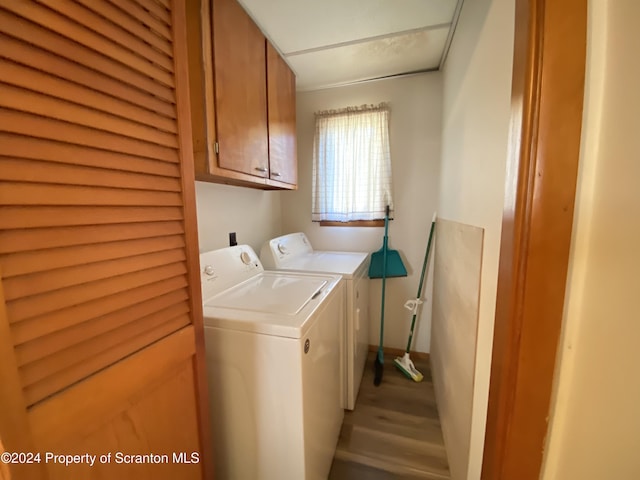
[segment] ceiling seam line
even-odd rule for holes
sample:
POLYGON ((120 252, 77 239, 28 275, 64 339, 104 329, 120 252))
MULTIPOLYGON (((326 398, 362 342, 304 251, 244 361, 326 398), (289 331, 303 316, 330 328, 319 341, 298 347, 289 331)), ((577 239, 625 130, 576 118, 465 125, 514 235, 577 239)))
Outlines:
POLYGON ((442 70, 446 61, 453 39, 458 23, 464 1, 465 0, 458 0, 452 19, 451 24, 446 41, 444 46, 442 55, 439 64, 438 69, 442 70))
POLYGON ((295 51, 283 54, 285 57, 289 57, 318 52, 338 48, 379 40, 406 35, 445 28, 449 28, 452 23, 441 23, 424 27, 385 34, 381 35, 362 38, 352 40, 328 45, 295 51))

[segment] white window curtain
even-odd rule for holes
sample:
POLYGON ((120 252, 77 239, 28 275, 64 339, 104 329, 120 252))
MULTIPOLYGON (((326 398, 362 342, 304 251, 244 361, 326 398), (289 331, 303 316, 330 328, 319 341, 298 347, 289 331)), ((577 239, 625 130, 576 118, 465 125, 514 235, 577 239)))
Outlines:
POLYGON ((313 173, 312 221, 335 221, 342 222, 383 219, 387 204, 393 211, 392 190, 392 179, 388 124, 390 111, 387 103, 375 106, 371 105, 315 113, 316 126, 314 142, 313 173))

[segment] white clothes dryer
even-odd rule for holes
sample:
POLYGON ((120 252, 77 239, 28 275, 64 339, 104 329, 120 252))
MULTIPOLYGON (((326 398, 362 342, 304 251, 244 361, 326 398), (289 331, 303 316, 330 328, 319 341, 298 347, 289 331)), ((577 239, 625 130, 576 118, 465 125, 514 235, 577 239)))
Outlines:
POLYGON ((369 284, 368 271, 370 254, 364 252, 315 251, 304 233, 298 232, 270 239, 261 249, 260 258, 265 268, 278 271, 327 273, 340 274, 344 278, 345 304, 344 341, 341 354, 343 393, 343 407, 350 410, 354 408, 366 362, 369 344, 369 284))
POLYGON ((339 349, 342 341, 340 327, 344 310, 340 276, 282 272, 265 272, 256 254, 249 246, 242 245, 200 254, 207 368, 216 478, 277 480, 290 479, 325 480, 329 473, 344 414, 341 404, 339 349))

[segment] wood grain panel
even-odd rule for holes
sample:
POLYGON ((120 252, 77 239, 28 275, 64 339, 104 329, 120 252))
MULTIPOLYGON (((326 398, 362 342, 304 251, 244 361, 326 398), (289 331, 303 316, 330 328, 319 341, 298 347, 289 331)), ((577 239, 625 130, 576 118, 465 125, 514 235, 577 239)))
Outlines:
MULTIPOLYGON (((32 425, 42 433, 48 420, 37 415, 43 405, 54 405, 55 416, 73 415, 65 421, 68 437, 62 437, 60 428, 33 443, 33 451, 52 440, 50 450, 68 452, 67 447, 86 449, 88 435, 101 451, 115 435, 127 453, 147 453, 151 445, 193 452, 209 450, 208 413, 193 174, 187 82, 185 4, 151 0, 99 2, 13 1, 0 0, 0 66, 8 76, 0 82, 0 199, 0 267, 4 267, 2 307, 7 335, 2 339, 13 353, 13 367, 21 382, 11 384, 13 398, 21 398, 20 413, 27 422, 20 435, 28 434, 32 425), (73 425, 82 409, 89 417, 73 425), (163 395, 149 397, 149 392, 160 389, 163 395)), ((203 456, 202 464, 170 468, 176 478, 201 478, 208 462, 203 456)), ((75 478, 110 478, 102 467, 71 474, 75 478)), ((144 478, 149 468, 110 475, 115 478, 144 478)), ((68 477, 70 471, 51 468, 50 475, 68 477)), ((0 412, 4 440, 7 411, 0 412)))
MULTIPOLYGON (((0 51, 0 56, 34 69, 89 88, 144 108, 152 112, 172 119, 176 117, 174 105, 130 85, 57 55, 52 55, 46 51, 0 33, 0 43, 3 47, 0 51)), ((106 2, 99 2, 91 1, 91 5, 107 5, 106 2)), ((10 63, 6 61, 4 68, 10 68, 10 63)), ((56 81, 51 76, 49 82, 56 81)), ((162 116, 157 121, 163 121, 162 116)))
POLYGON ((194 452, 198 452, 198 421, 193 410, 184 407, 194 403, 194 369, 189 361, 184 361, 168 370, 166 377, 151 385, 145 385, 145 389, 126 401, 120 412, 106 417, 86 435, 65 442, 59 447, 72 454, 115 452, 127 452, 145 454, 151 452, 168 455, 169 463, 151 464, 118 464, 114 462, 99 467, 83 465, 68 467, 52 464, 48 471, 50 480, 67 480, 71 478, 85 480, 111 479, 130 480, 198 480, 214 478, 203 474, 204 462, 202 449, 200 453, 200 463, 173 463, 172 452, 188 452, 187 459, 194 452))
POLYGON ((22 275, 5 279, 5 296, 8 301, 19 299, 78 285, 82 285, 118 275, 123 276, 128 273, 139 272, 146 269, 170 264, 177 262, 184 261, 185 255, 183 248, 174 249, 94 263, 44 271, 27 275, 22 275))
POLYGON ((35 206, 31 207, 17 206, 3 206, 3 214, 0 218, 0 229, 52 227, 78 225, 130 223, 179 220, 183 220, 183 210, 178 207, 112 207, 108 206, 100 207, 51 207, 35 206))
POLYGON ((206 427, 210 425, 209 385, 205 352, 203 306, 200 282, 200 265, 197 222, 194 163, 193 158, 192 130, 190 110, 189 86, 189 70, 187 46, 187 18, 186 8, 183 3, 182 8, 172 8, 172 23, 174 27, 175 41, 176 83, 184 87, 176 91, 179 133, 181 177, 183 184, 183 197, 185 208, 185 226, 187 276, 189 285, 191 314, 195 340, 195 354, 192 358, 194 380, 197 424, 201 426, 198 431, 199 442, 201 446, 202 478, 214 478, 213 457, 210 453, 213 449, 212 430, 206 427))
POLYGON ((268 149, 266 71, 265 38, 257 27, 236 0, 214 0, 213 5, 213 40, 215 68, 216 121, 219 146, 218 162, 220 167, 260 177, 269 178, 268 149), (242 78, 243 82, 238 82, 238 78, 242 78))
MULTIPOLYGON (((88 285, 82 284, 70 289, 61 289, 41 294, 36 297, 20 299, 7 303, 7 311, 9 315, 10 322, 15 322, 73 306, 82 303, 129 290, 140 286, 152 284, 161 280, 184 274, 186 269, 183 262, 159 266, 127 274, 96 281, 88 285)), ((181 282, 180 287, 185 286, 187 282, 181 282)))
POLYGON ((125 119, 90 108, 31 91, 0 83, 0 107, 21 111, 88 127, 129 137, 172 148, 176 148, 177 142, 175 135, 125 119))
POLYGON ((0 256, 0 265, 3 269, 5 278, 73 266, 82 265, 109 260, 128 257, 184 247, 185 243, 183 235, 167 236, 109 242, 102 242, 97 244, 82 246, 74 246, 16 253, 10 255, 0 256))
MULTIPOLYGON (((11 452, 32 452, 36 451, 32 438, 26 410, 26 402, 21 388, 16 361, 11 343, 8 316, 6 312, 2 282, 0 283, 0 403, 2 407, 0 411, 0 431, 2 435, 0 446, 0 451, 7 449, 11 452)), ((31 478, 37 480, 46 478, 43 464, 36 464, 32 469, 30 465, 12 464, 11 471, 15 478, 31 478)), ((8 464, 3 473, 6 477, 9 473, 8 464)), ((4 462, 0 462, 0 465, 6 466, 4 462)), ((0 280, 3 274, 0 269, 0 280)))
MULTIPOLYGON (((115 330, 136 320, 161 311, 183 305, 185 309, 177 312, 174 317, 189 310, 185 300, 189 299, 186 289, 175 289, 173 283, 168 293, 162 294, 162 289, 154 290, 153 294, 159 295, 145 301, 145 297, 137 298, 135 302, 131 302, 124 308, 120 308, 110 313, 95 317, 95 311, 85 311, 83 317, 74 318, 72 323, 68 317, 64 318, 64 323, 59 322, 60 315, 51 319, 55 326, 47 325, 55 329, 50 333, 33 339, 28 342, 16 346, 15 350, 17 364, 21 366, 34 362, 60 351, 82 342, 87 339, 115 330)), ((98 311, 103 312, 107 311, 106 307, 98 311)), ((78 316, 77 312, 73 311, 70 313, 78 316)), ((107 308, 114 309, 111 305, 107 308)))
MULTIPOLYGON (((9 468, 8 464, 2 463, 0 463, 0 480, 11 480, 11 471, 10 473, 9 468)), ((2 443, 1 438, 0 440, 0 454, 4 454, 6 451, 2 443)))
POLYGON ((87 29, 65 17, 32 2, 9 2, 3 6, 9 11, 79 44, 88 47, 94 51, 146 76, 170 88, 175 88, 173 75, 163 69, 159 68, 132 52, 121 47, 112 41, 87 29))
POLYGON ((173 56, 173 51, 171 43, 153 32, 118 8, 107 2, 97 2, 94 0, 78 0, 79 3, 92 10, 124 29, 171 57, 173 56))
MULTIPOLYGON (((3 82, 21 87, 33 91, 37 91, 52 97, 60 99, 113 115, 150 127, 156 128, 171 133, 176 133, 176 122, 172 119, 166 118, 148 110, 114 98, 86 87, 54 77, 46 73, 11 62, 3 62, 3 82)), ((25 111, 32 111, 24 108, 16 108, 25 111)))
POLYGON ((267 63, 268 123, 268 135, 270 174, 270 178, 295 185, 297 184, 296 114, 296 106, 295 75, 268 40, 267 42, 267 63))
POLYGON ((163 22, 158 20, 152 16, 149 15, 147 11, 138 4, 129 0, 108 0, 112 3, 144 25, 167 40, 172 42, 172 34, 170 28, 163 22))
POLYGON ((38 2, 48 6, 51 9, 73 20, 79 24, 102 35, 104 37, 112 41, 170 72, 173 72, 173 59, 153 48, 137 37, 122 29, 117 25, 104 21, 97 15, 91 11, 75 3, 69 2, 61 2, 57 0, 37 0, 38 2))
POLYGON ((186 4, 188 42, 189 82, 193 149, 194 153, 194 165, 196 174, 208 174, 217 164, 217 160, 213 146, 216 141, 216 133, 213 95, 214 95, 212 66, 211 23, 211 10, 209 1, 200 2, 194 1, 186 4))
POLYGON ((93 376, 69 388, 52 398, 35 406, 30 410, 29 421, 37 448, 45 450, 54 450, 58 445, 86 437, 115 415, 120 413, 135 400, 145 396, 153 386, 163 382, 168 373, 193 356, 195 339, 193 326, 189 326, 151 345, 147 348, 127 358, 107 369, 100 375, 93 376), (75 405, 71 410, 67 405, 75 405))
POLYGON ((14 253, 75 245, 89 245, 93 244, 159 236, 182 234, 184 230, 182 223, 175 222, 162 222, 102 225, 92 225, 76 227, 59 227, 40 229, 0 230, 0 254, 12 252, 14 253))
POLYGON ((566 280, 571 242, 576 184, 580 151, 586 51, 588 1, 584 0, 557 2, 538 0, 517 0, 516 5, 516 27, 512 89, 511 133, 507 164, 506 195, 503 217, 490 383, 482 478, 486 480, 539 479, 547 431, 556 355, 562 326, 566 280))
POLYGON ((2 154, 17 158, 25 158, 67 164, 76 166, 81 165, 106 169, 144 173, 159 176, 173 177, 177 178, 181 175, 177 164, 125 154, 106 151, 93 148, 42 139, 10 134, 0 131, 0 143, 2 147, 2 154))
POLYGON ((79 205, 108 205, 155 206, 177 206, 182 204, 181 194, 174 192, 145 191, 141 190, 98 187, 90 187, 82 185, 64 185, 9 182, 0 182, 0 194, 5 205, 58 205, 62 206, 79 205))
POLYGON ((436 248, 434 258, 434 283, 430 359, 434 385, 439 408, 440 420, 449 458, 452 478, 464 478, 467 473, 470 450, 477 338, 479 314, 484 230, 478 227, 438 218, 435 230, 436 248))
POLYGON ((11 335, 17 351, 26 351, 25 356, 36 356, 40 353, 32 349, 27 342, 37 339, 52 338, 57 331, 64 335, 73 333, 71 327, 78 326, 90 320, 95 320, 94 326, 101 323, 103 318, 115 325, 119 322, 127 323, 128 310, 145 309, 145 302, 175 292, 182 292, 187 283, 183 274, 156 281, 151 281, 141 286, 77 304, 72 304, 52 312, 22 320, 12 324, 11 335))
POLYGON ((30 406, 52 394, 60 391, 66 387, 86 378, 102 369, 119 361, 131 354, 176 331, 190 323, 189 315, 183 315, 160 325, 156 325, 151 329, 145 330, 138 335, 124 340, 110 349, 100 352, 95 352, 81 363, 77 363, 72 366, 42 380, 32 385, 24 386, 25 402, 30 406))
POLYGON ((7 132, 70 143, 76 143, 84 146, 100 148, 107 150, 177 163, 177 154, 176 150, 136 139, 69 123, 65 123, 26 113, 2 109, 0 113, 0 129, 7 132))
POLYGON ((91 186, 169 192, 181 192, 181 186, 178 179, 127 172, 120 172, 107 169, 56 164, 50 162, 28 161, 21 159, 7 158, 0 156, 0 181, 9 181, 66 185, 91 186))
POLYGON ((148 11, 156 18, 160 20, 170 27, 171 24, 171 15, 167 8, 154 0, 135 0, 141 7, 148 11))
POLYGON ((116 347, 126 340, 156 329, 161 325, 174 320, 180 324, 176 330, 190 323, 187 314, 189 310, 187 303, 183 302, 182 304, 174 305, 157 312, 141 317, 118 328, 102 333, 87 332, 88 334, 82 341, 51 353, 44 358, 20 366, 20 375, 23 386, 31 385, 74 365, 85 362, 89 358, 97 354, 116 347))
MULTIPOLYGON (((47 29, 36 25, 22 18, 0 9, 0 30, 4 33, 22 41, 36 46, 46 51, 74 62, 78 62, 87 67, 114 79, 128 84, 140 90, 156 96, 170 103, 175 104, 175 93, 173 89, 158 82, 108 57, 102 55, 82 45, 54 33, 47 29)), ((30 2, 9 2, 8 5, 25 4, 30 2)))

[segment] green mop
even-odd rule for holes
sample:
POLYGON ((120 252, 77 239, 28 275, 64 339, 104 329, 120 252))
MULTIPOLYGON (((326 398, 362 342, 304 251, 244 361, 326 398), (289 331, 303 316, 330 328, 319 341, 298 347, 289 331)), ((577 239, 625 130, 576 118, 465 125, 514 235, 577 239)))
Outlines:
POLYGON ((396 357, 394 361, 397 368, 406 376, 416 382, 423 381, 423 376, 415 367, 410 358, 410 348, 412 341, 413 334, 419 306, 424 302, 421 299, 424 280, 435 226, 436 214, 434 213, 431 224, 429 236, 417 293, 416 299, 412 299, 407 301, 404 306, 408 309, 413 311, 413 315, 411 325, 406 351, 402 357, 396 357))

